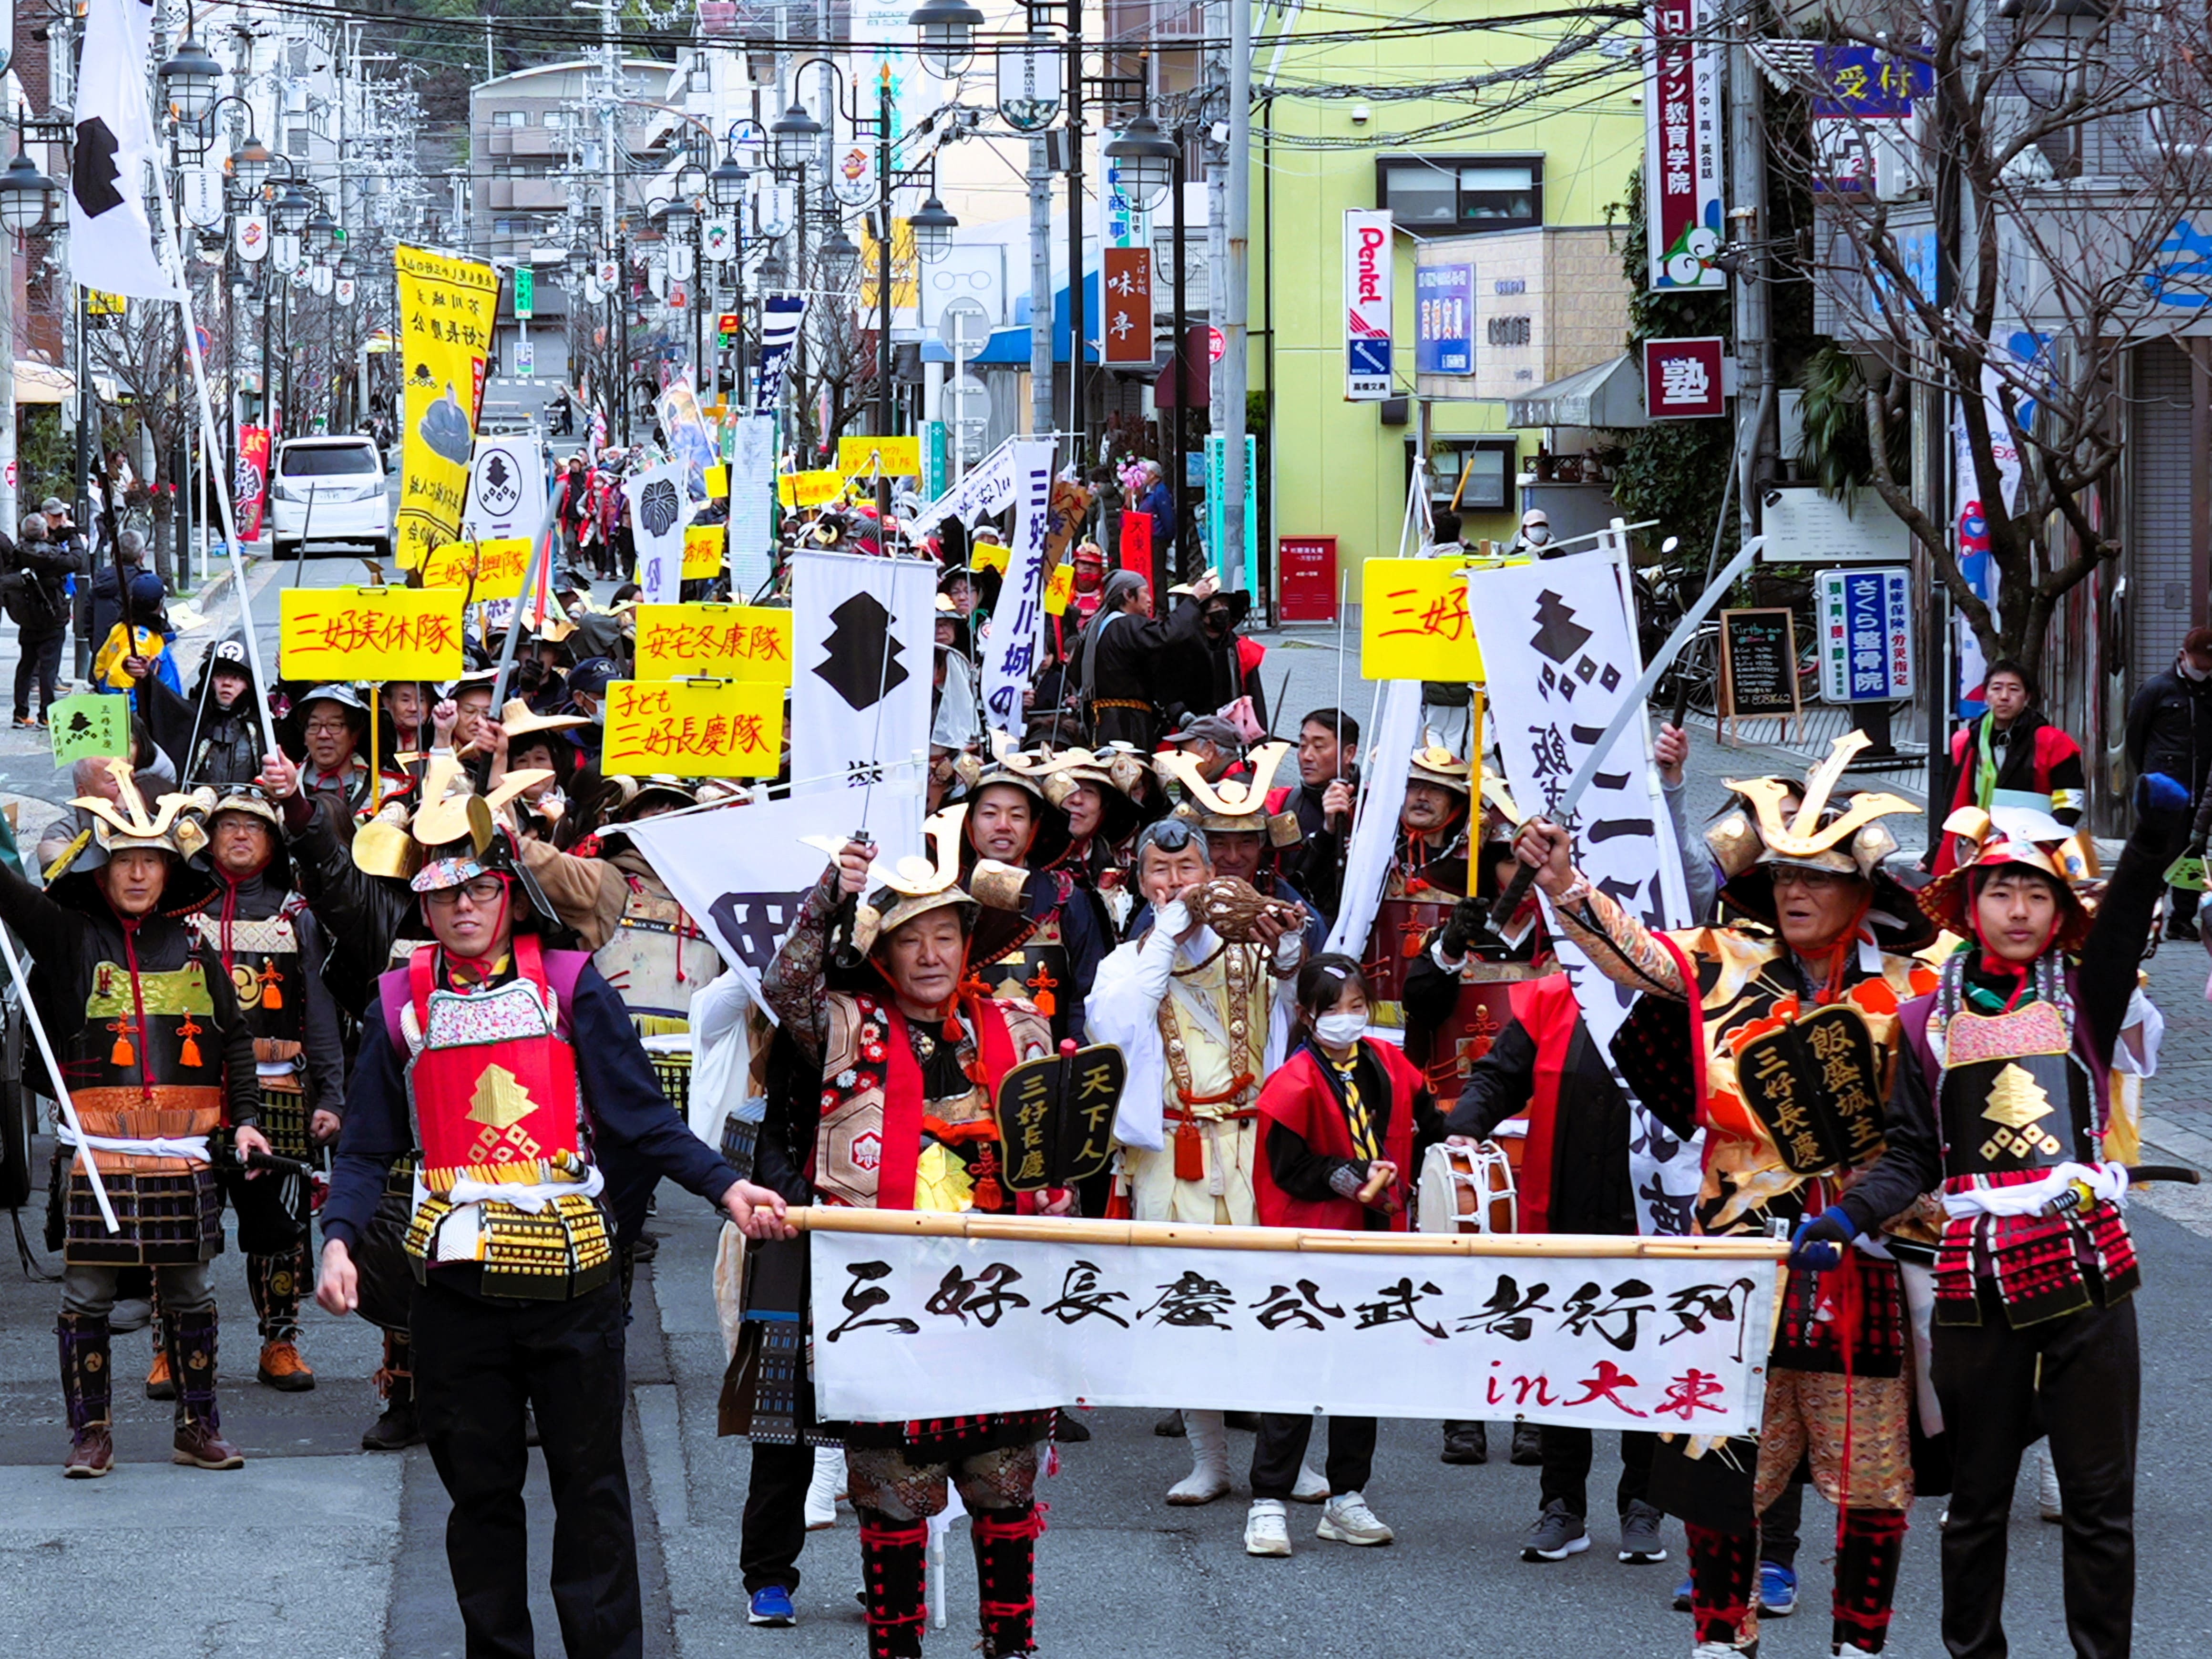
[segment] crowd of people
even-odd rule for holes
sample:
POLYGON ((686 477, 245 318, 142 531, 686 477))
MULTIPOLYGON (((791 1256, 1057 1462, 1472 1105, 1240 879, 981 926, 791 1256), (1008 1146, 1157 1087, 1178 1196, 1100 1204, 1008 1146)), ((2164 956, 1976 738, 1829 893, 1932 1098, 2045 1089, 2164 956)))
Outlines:
MULTIPOLYGON (((260 684, 243 641, 217 642, 186 690, 133 633, 114 665, 134 701, 134 752, 77 767, 75 804, 26 860, 0 860, 0 919, 35 948, 34 1003, 75 1115, 59 1125, 47 1238, 66 1262, 58 1325, 73 1479, 109 1473, 117 1336, 152 1328, 149 1392, 175 1399, 175 1460, 213 1470, 244 1462, 222 1431, 214 1260, 231 1209, 251 1287, 258 1386, 313 1389, 301 1303, 369 1318, 385 1335, 370 1450, 427 1443, 453 1505, 448 1557, 472 1654, 531 1651, 522 1494, 526 1443, 542 1443, 555 1493, 554 1597, 570 1654, 639 1654, 643 1618, 622 1437, 625 1304, 663 1177, 712 1204, 746 1240, 745 1306, 722 1413, 753 1442, 739 1559, 753 1624, 789 1625, 808 1531, 856 1511, 871 1659, 921 1653, 928 1521, 957 1496, 971 1516, 984 1654, 1036 1649, 1036 1481, 1049 1443, 1088 1439, 1081 1413, 1046 1410, 889 1422, 825 1421, 803 1385, 805 1333, 789 1210, 818 1205, 1392 1232, 1413 1225, 1425 1160, 1505 1145, 1528 1231, 1637 1233, 1631 1098, 1704 1153, 1697 1230, 1793 1237, 1758 1436, 1720 1443, 1625 1432, 1613 1502, 1621 1563, 1668 1561, 1666 1516, 1684 1522, 1696 1659, 1754 1652, 1759 1621, 1795 1607, 1798 1501, 1807 1479, 1839 1510, 1831 1650, 1881 1652, 1914 1495, 1946 1490, 1943 1638, 1955 1655, 2000 1654, 2006 1517, 2023 1447, 2047 1435, 2064 1525, 2069 1628, 2082 1656, 2124 1655, 2131 1626, 2137 1264, 2121 1206, 2133 1152, 2126 1078, 2148 1070, 2156 1035, 2133 970, 2190 820, 2194 751, 2148 755, 2128 848, 2107 879, 2082 849, 2080 755, 2033 714, 2033 677, 1999 664, 1985 721, 1960 734, 1960 792, 1932 878, 1896 851, 1897 797, 1846 790, 1847 748, 1806 777, 1742 781, 1712 825, 1686 819, 1684 732, 1662 726, 1652 748, 1694 913, 1689 928, 1656 933, 1575 871, 1568 836, 1473 778, 1474 732, 1377 757, 1343 709, 1270 710, 1242 595, 1205 576, 1162 594, 1083 542, 1018 733, 987 738, 975 698, 996 591, 988 530, 943 535, 926 856, 890 861, 858 838, 828 857, 747 1014, 746 1135, 695 1133, 693 1011, 725 966, 633 832, 653 816, 748 804, 736 785, 601 773, 605 690, 629 672, 628 613, 572 578, 503 673, 487 653, 450 684, 260 684), (1118 1048, 1125 1070, 1109 1168, 1065 1188, 1018 1193, 1007 1179, 997 1091, 1011 1069, 1073 1042, 1118 1048), (1850 1101, 1812 1071, 1843 1142, 1808 1152, 1743 1045, 1814 1016, 1848 1029, 1865 1072, 1850 1101), (1364 762, 1404 784, 1375 892, 1346 891, 1364 762), (1593 1036, 1554 952, 1563 938, 1640 999, 1610 1053, 1593 1036), (1496 901, 1523 867, 1542 891, 1501 918, 1496 901), (1329 948, 1346 913, 1372 925, 1329 948)), ((1395 1535, 1371 1498, 1376 1421, 1332 1416, 1317 1469, 1312 1418, 1191 1404, 1158 1423, 1191 1454, 1164 1504, 1206 1505, 1235 1491, 1230 1432, 1249 1430, 1248 1553, 1292 1553, 1291 1504, 1315 1504, 1317 1540, 1371 1547, 1395 1535)), ((1591 1548, 1589 1431, 1518 1422, 1498 1454, 1540 1468, 1522 1558, 1550 1564, 1591 1548)), ((1443 1423, 1442 1462, 1486 1462, 1490 1425, 1443 1423)), ((571 545, 584 564, 620 527, 587 513, 571 545)))

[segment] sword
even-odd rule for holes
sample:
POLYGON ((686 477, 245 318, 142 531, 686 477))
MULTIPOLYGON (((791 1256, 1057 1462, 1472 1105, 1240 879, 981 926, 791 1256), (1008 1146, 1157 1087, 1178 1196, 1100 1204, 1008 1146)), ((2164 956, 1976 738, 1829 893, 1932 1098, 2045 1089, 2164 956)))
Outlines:
MULTIPOLYGON (((1544 816, 1556 822, 1568 818, 1592 782, 1615 741, 1632 719, 1643 717, 1645 702, 1663 673, 1747 567, 1756 558, 1764 544, 1764 536, 1751 538, 1684 616, 1623 701, 1597 742, 1588 750, 1560 794, 1545 809, 1544 816)), ((1502 930, 1522 902, 1536 875, 1536 866, 1523 865, 1492 909, 1492 930, 1502 930)))

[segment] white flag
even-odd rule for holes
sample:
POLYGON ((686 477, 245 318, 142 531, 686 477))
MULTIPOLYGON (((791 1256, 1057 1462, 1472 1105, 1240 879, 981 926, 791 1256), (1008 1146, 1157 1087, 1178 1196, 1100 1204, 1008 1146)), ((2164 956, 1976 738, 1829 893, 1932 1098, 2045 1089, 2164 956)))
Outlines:
MULTIPOLYGON (((921 793, 928 738, 934 659, 936 568, 931 561, 802 550, 793 556, 793 661, 791 726, 793 736, 793 793, 871 790, 870 803, 887 792, 921 793)), ((860 823, 855 812, 840 834, 860 823)))
POLYGON ((736 417, 734 451, 728 467, 730 497, 728 542, 733 592, 741 599, 759 590, 772 575, 774 538, 770 509, 775 500, 775 421, 772 415, 752 415, 736 417))
POLYGON ((1050 440, 1019 440, 1010 444, 1016 511, 1009 568, 995 608, 983 666, 983 704, 986 723, 992 730, 1006 732, 1018 743, 1026 726, 1022 694, 1036 671, 1044 619, 1045 544, 1049 527, 1054 445, 1050 440))
POLYGON ((153 252, 151 228, 145 208, 145 169, 154 167, 159 184, 160 152, 147 89, 151 5, 148 0, 90 0, 85 15, 68 216, 70 263, 73 279, 79 286, 145 299, 177 299, 179 293, 153 252))
POLYGON ((623 486, 629 505, 637 561, 636 575, 642 603, 672 604, 679 600, 684 530, 689 516, 683 464, 671 461, 648 469, 628 480, 623 486))

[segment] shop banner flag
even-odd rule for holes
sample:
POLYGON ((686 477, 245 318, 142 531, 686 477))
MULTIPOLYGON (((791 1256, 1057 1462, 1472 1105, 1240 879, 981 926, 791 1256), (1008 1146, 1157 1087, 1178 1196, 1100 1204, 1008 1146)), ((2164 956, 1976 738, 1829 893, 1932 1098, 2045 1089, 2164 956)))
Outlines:
MULTIPOLYGON (((793 556, 793 665, 792 730, 804 738, 794 767, 793 793, 868 791, 871 803, 890 793, 919 793, 922 789, 930 722, 934 657, 935 562, 804 550, 793 556)), ((861 822, 848 803, 842 835, 861 822)))
POLYGON ((167 190, 147 85, 152 6, 144 0, 89 0, 82 15, 82 42, 78 69, 74 149, 67 209, 70 278, 78 286, 145 299, 176 300, 179 294, 152 249, 152 229, 145 206, 144 179, 149 167, 154 170, 156 188, 167 190))
POLYGON ((396 519, 396 556, 403 568, 416 568, 433 550, 459 538, 500 286, 499 274, 491 265, 403 245, 395 250, 404 378, 401 496, 396 519))
POLYGON ((271 434, 269 428, 254 425, 240 425, 233 489, 238 533, 244 543, 258 539, 267 499, 267 483, 271 447, 271 434))

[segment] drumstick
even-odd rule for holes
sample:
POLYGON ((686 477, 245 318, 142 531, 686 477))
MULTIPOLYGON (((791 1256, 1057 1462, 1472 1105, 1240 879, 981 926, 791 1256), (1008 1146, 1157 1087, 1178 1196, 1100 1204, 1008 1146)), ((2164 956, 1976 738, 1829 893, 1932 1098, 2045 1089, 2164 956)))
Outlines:
MULTIPOLYGON (((1391 1182, 1391 1172, 1377 1169, 1371 1174, 1356 1194, 1357 1200, 1364 1206, 1373 1206, 1391 1182)), ((1395 1208, 1395 1203, 1389 1207, 1395 1208)))

